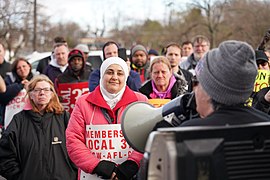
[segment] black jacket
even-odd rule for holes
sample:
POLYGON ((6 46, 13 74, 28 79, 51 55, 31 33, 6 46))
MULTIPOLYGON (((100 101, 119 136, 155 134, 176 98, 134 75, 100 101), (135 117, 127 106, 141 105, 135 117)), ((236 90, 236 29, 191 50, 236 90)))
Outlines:
POLYGON ((237 125, 249 123, 264 122, 269 122, 270 120, 270 116, 254 108, 245 106, 244 105, 240 105, 238 106, 234 106, 222 107, 217 110, 210 115, 203 119, 199 118, 191 120, 185 122, 180 126, 213 126, 232 125, 237 125))
POLYGON ((68 156, 66 148, 66 142, 65 129, 66 129, 69 117, 69 113, 66 112, 60 115, 57 115, 53 113, 45 113, 43 116, 30 110, 24 110, 14 116, 10 124, 0 140, 0 174, 9 180, 53 180, 75 180, 77 175, 76 167, 74 166, 68 156))
POLYGON ((40 60, 39 61, 39 62, 36 69, 39 73, 40 71, 40 74, 44 74, 43 73, 50 62, 51 61, 51 57, 53 55, 51 55, 49 56, 48 56, 40 60))
POLYGON ((7 62, 4 60, 2 64, 0 64, 0 74, 3 78, 3 80, 6 76, 6 73, 11 71, 11 64, 7 62))
POLYGON ((74 72, 68 67, 64 73, 59 75, 56 79, 55 81, 56 85, 58 83, 71 83, 80 82, 84 82, 88 81, 89 76, 92 71, 92 69, 88 68, 84 68, 80 73, 78 76, 74 74, 74 72))
POLYGON ((253 101, 252 106, 261 111, 269 114, 270 116, 270 103, 266 101, 264 97, 267 92, 270 91, 270 87, 268 87, 261 89, 259 92, 255 93, 254 97, 253 95, 253 101))

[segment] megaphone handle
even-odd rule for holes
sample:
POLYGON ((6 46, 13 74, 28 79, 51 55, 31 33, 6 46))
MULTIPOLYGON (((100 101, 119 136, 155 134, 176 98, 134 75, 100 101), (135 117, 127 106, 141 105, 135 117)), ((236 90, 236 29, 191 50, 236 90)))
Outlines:
POLYGON ((195 94, 193 90, 190 94, 190 96, 186 106, 188 108, 190 108, 193 100, 194 100, 195 96, 195 94))

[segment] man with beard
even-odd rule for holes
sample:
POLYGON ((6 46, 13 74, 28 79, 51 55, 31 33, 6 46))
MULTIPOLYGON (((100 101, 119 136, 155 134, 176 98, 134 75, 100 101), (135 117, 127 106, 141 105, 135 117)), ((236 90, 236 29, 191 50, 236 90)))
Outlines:
POLYGON ((131 69, 135 71, 140 74, 141 82, 144 83, 150 76, 148 70, 149 65, 148 58, 148 53, 146 49, 143 45, 138 44, 134 46, 131 49, 130 62, 131 60, 131 69))
POLYGON ((203 56, 203 55, 209 51, 210 47, 210 43, 207 37, 200 35, 198 35, 194 37, 192 42, 194 49, 194 51, 187 59, 180 63, 180 67, 183 69, 188 70, 194 75, 195 75, 195 71, 194 71, 196 66, 199 61, 203 56))

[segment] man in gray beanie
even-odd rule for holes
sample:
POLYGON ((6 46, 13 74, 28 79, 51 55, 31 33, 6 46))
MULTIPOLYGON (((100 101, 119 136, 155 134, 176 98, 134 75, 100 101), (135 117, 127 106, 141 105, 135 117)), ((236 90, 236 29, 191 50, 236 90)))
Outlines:
POLYGON ((219 47, 208 52, 197 66, 195 70, 199 82, 195 90, 196 105, 197 105, 196 109, 201 118, 190 120, 185 122, 180 126, 215 125, 234 125, 248 123, 263 122, 270 121, 270 116, 251 107, 246 106, 245 103, 251 94, 254 86, 254 82, 257 74, 257 67, 253 48, 248 44, 244 42, 230 40, 232 41, 226 41, 220 44, 219 47))
POLYGON ((149 65, 148 58, 148 54, 147 50, 143 45, 137 44, 131 48, 130 60, 131 64, 131 69, 137 72, 140 76, 141 82, 143 83, 148 79, 150 78, 148 70, 149 65))

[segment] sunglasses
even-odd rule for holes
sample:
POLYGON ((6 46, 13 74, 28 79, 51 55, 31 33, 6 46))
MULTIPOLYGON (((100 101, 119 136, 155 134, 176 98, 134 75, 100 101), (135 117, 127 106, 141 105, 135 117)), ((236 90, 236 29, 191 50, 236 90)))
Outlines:
POLYGON ((256 62, 258 67, 259 65, 264 66, 270 65, 267 63, 269 62, 264 61, 258 61, 256 62))

